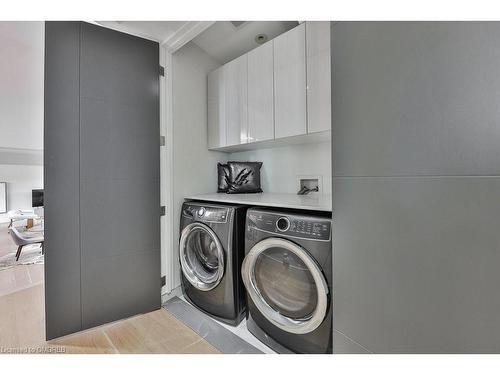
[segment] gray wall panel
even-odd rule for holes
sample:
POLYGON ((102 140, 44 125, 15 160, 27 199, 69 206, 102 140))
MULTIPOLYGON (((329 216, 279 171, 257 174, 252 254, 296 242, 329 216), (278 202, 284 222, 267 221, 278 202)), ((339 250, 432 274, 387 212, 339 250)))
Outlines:
POLYGON ((453 175, 495 175, 500 173, 500 114, 498 108, 500 97, 500 24, 492 22, 340 22, 334 24, 332 32, 332 63, 333 89, 336 95, 332 95, 335 125, 334 171, 337 176, 453 175))
POLYGON ((81 329, 80 288, 79 199, 79 44, 80 24, 75 22, 46 22, 45 31, 45 89, 44 132, 45 230, 45 303, 46 335, 49 339, 77 331, 81 329))
POLYGON ((500 178, 449 177, 445 178, 336 178, 335 183, 335 328, 375 353, 483 352, 500 352, 500 301, 498 265, 500 261, 499 243, 500 203, 500 178))
POLYGON ((500 98, 500 23, 439 22, 429 23, 395 22, 337 22, 332 28, 332 79, 334 266, 335 329, 374 353, 500 353, 500 302, 498 265, 500 261, 500 202, 500 114, 497 103, 500 98))

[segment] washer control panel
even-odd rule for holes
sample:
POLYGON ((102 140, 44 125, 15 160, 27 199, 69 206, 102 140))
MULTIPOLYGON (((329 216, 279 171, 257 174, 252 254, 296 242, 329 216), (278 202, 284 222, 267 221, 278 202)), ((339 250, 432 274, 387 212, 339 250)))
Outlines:
POLYGON ((307 239, 312 239, 326 241, 331 240, 331 220, 327 218, 318 218, 309 216, 289 215, 284 215, 269 213, 263 213, 256 211, 248 212, 248 221, 249 230, 252 226, 257 229, 272 233, 307 239))
POLYGON ((183 215, 190 218, 195 219, 199 221, 214 222, 227 222, 228 214, 228 208, 222 208, 206 206, 195 206, 185 205, 183 211, 183 215))
POLYGON ((286 232, 290 227, 290 222, 288 218, 286 217, 280 217, 276 222, 276 228, 281 232, 286 232))

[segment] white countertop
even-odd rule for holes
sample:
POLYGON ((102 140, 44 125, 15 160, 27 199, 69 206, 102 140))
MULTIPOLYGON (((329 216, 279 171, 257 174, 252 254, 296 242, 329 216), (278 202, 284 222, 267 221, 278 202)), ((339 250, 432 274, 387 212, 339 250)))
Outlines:
POLYGON ((288 193, 268 193, 240 194, 213 193, 209 194, 187 195, 185 199, 238 204, 273 207, 297 209, 321 211, 332 212, 332 202, 331 195, 300 195, 288 193))

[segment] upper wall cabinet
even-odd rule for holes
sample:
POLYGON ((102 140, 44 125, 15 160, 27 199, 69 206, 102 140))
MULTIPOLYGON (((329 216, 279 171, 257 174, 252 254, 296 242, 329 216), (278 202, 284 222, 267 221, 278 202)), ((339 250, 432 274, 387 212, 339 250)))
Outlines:
POLYGON ((223 66, 208 74, 208 123, 208 148, 211 149, 227 146, 226 135, 225 103, 224 67, 223 66))
POLYGON ((248 82, 247 55, 244 55, 224 65, 225 105, 226 137, 227 146, 236 145, 247 143, 248 139, 248 82))
POLYGON ((231 152, 269 146, 270 143, 299 143, 329 141, 330 137, 331 119, 330 22, 305 22, 271 41, 228 63, 211 73, 208 78, 208 148, 231 152))
POLYGON ((306 69, 305 24, 303 23, 297 27, 281 35, 274 39, 274 88, 275 96, 274 100, 275 116, 275 138, 279 138, 305 134, 307 133, 306 120, 306 69))
POLYGON ((323 131, 331 129, 331 78, 330 37, 330 22, 306 22, 306 50, 307 72, 307 129, 308 133, 323 131))
POLYGON ((273 75, 273 41, 271 41, 253 50, 248 53, 248 142, 253 142, 266 140, 270 140, 274 138, 274 98, 273 75))

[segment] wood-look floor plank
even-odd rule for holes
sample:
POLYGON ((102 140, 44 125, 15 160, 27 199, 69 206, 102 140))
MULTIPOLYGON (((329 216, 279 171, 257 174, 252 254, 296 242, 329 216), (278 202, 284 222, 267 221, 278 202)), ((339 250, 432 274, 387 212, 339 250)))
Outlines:
POLYGON ((18 334, 15 328, 17 318, 15 308, 14 301, 12 297, 8 295, 0 298, 0 346, 5 348, 6 347, 18 347, 19 343, 18 334))
POLYGON ((32 345, 36 345, 45 341, 45 336, 44 285, 41 284, 35 287, 25 289, 21 294, 21 298, 15 298, 16 312, 18 316, 15 327, 21 344, 27 346, 32 345))
POLYGON ((182 323, 166 310, 162 309, 71 335, 45 342, 44 297, 44 284, 34 286, 0 297, 0 347, 7 348, 36 348, 49 349, 44 352, 67 353, 211 353, 219 353, 219 351, 191 329, 182 323))
POLYGON ((49 341, 47 346, 51 348, 62 348, 65 353, 74 354, 113 354, 118 352, 106 336, 102 329, 93 329, 67 336, 49 341))
POLYGON ((109 338, 113 345, 121 353, 192 353, 198 348, 204 352, 217 353, 218 351, 202 338, 166 311, 161 309, 150 313, 138 316, 104 327, 104 331, 109 338), (193 345, 201 341, 205 341, 206 345, 201 344, 197 346, 193 345))
POLYGON ((0 297, 0 346, 5 348, 22 347, 44 343, 45 339, 44 300, 44 293, 43 284, 39 285, 0 297))
POLYGON ((130 354, 136 353, 140 354, 151 353, 170 353, 169 348, 165 346, 159 341, 149 338, 134 325, 129 321, 124 321, 102 329, 119 353, 130 354))
MULTIPOLYGON (((69 353, 219 353, 214 347, 164 309, 141 315, 99 327, 46 342, 45 335, 44 267, 43 265, 18 265, 9 269, 0 271, 0 347, 10 349, 49 349, 44 352, 69 353)), ((0 225, 0 256, 16 250, 16 247, 9 235, 5 225, 0 225)))

